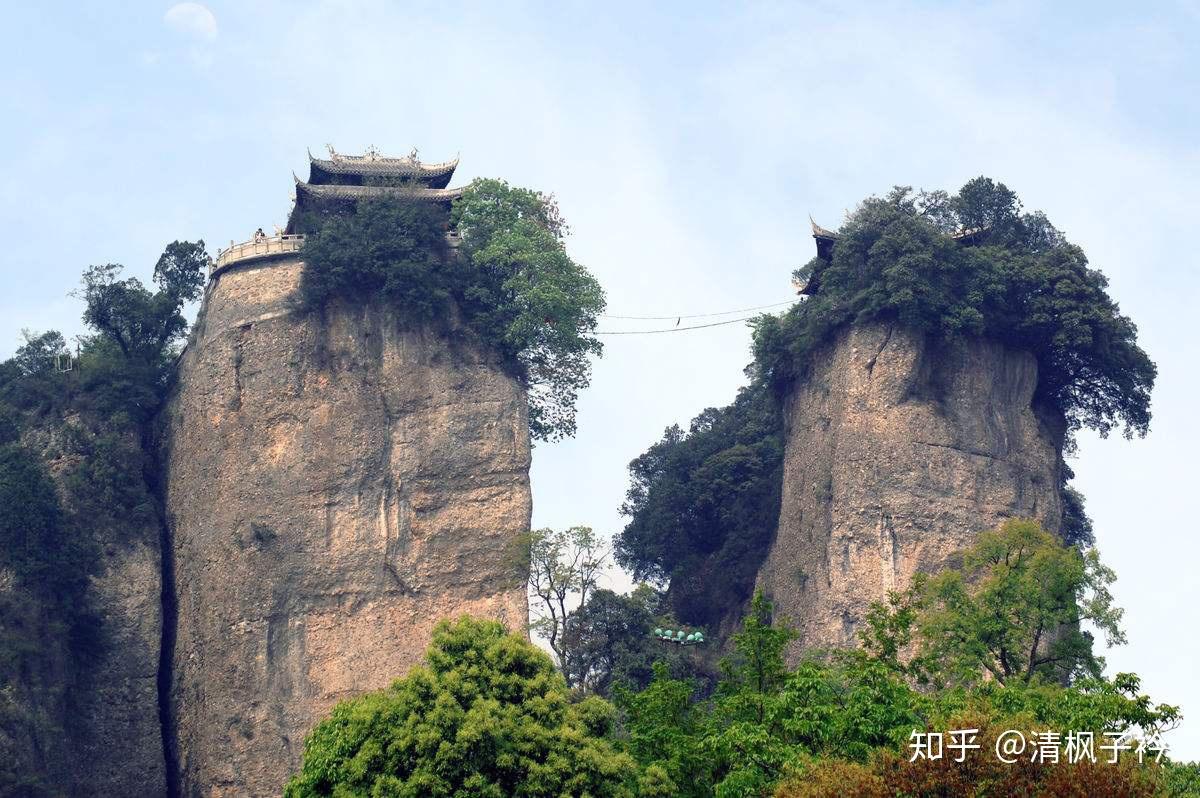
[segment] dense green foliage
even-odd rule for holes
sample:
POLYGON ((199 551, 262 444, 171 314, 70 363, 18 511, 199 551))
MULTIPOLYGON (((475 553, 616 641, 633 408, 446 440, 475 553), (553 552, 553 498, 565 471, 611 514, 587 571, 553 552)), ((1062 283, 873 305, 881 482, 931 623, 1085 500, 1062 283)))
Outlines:
POLYGON ((1198 766, 1137 759, 1136 751, 1108 765, 1103 731, 1161 734, 1178 725, 1179 708, 1153 702, 1132 673, 1107 679, 1088 671, 1095 660, 1075 659, 1070 685, 1059 681, 1066 667, 1031 667, 1015 678, 995 679, 979 653, 994 651, 997 625, 1012 627, 1018 646, 1030 646, 1029 629, 1066 620, 1056 612, 1067 594, 1113 634, 1120 634, 1106 589, 1112 574, 1030 523, 1013 522, 983 536, 963 557, 963 566, 871 610, 855 651, 811 652, 794 668, 786 667, 784 654, 795 634, 774 618, 771 603, 755 594, 740 632, 733 635, 716 691, 701 691, 691 678, 680 678, 662 657, 651 664, 649 682, 638 683, 644 656, 635 639, 654 612, 654 593, 643 586, 628 597, 595 590, 576 616, 591 670, 577 681, 584 688, 612 687, 619 713, 580 690, 571 693, 547 656, 494 623, 465 620, 439 626, 427 663, 388 690, 339 705, 308 739, 303 767, 288 788, 287 795, 627 795, 697 798, 770 796, 1111 795, 1193 795, 1198 766), (1094 732, 1097 762, 999 762, 993 754, 996 735, 1007 729, 1060 732, 1094 732), (976 728, 981 749, 958 764, 949 748, 942 761, 911 760, 911 733, 976 728), (988 617, 991 611, 1005 616, 1005 624, 988 617))
POLYGON ((620 594, 604 589, 595 589, 584 604, 569 615, 562 644, 566 657, 568 681, 579 691, 611 698, 617 688, 640 690, 648 686, 654 677, 655 667, 661 665, 672 678, 692 680, 696 695, 708 695, 713 691, 718 675, 703 651, 696 647, 684 646, 664 641, 653 634, 654 628, 680 628, 681 624, 669 609, 664 593, 647 584, 641 584, 628 594, 620 594))
POLYGON ((69 759, 70 718, 75 717, 74 701, 88 689, 88 675, 110 642, 90 606, 88 588, 103 550, 160 534, 155 419, 167 397, 175 359, 186 325, 182 307, 199 296, 208 260, 202 243, 176 242, 168 246, 155 266, 153 290, 134 278, 120 279, 121 267, 111 264, 90 267, 83 275, 84 320, 95 333, 80 338, 76 357, 58 332, 30 335, 12 358, 0 364, 0 567, 15 580, 12 589, 0 593, 0 792, 33 795, 61 794, 63 760, 69 759))
POLYGON ((566 228, 552 197, 495 180, 476 180, 456 202, 450 215, 436 206, 402 197, 361 202, 354 212, 315 220, 305 242, 305 269, 300 293, 308 307, 320 307, 336 296, 359 298, 382 296, 415 321, 424 323, 458 318, 513 368, 529 390, 531 435, 538 440, 554 440, 574 434, 577 393, 590 383, 590 357, 601 353, 601 345, 593 333, 604 304, 603 290, 587 270, 569 258, 562 241, 566 228), (462 245, 451 249, 446 238, 447 229, 456 230, 462 245))
POLYGON ((302 298, 309 307, 321 307, 336 295, 380 296, 402 308, 417 321, 430 321, 446 313, 454 290, 456 276, 445 235, 449 215, 437 205, 415 201, 368 200, 361 203, 357 213, 329 218, 321 227, 305 237, 305 269, 302 276, 302 298))
MULTIPOLYGON (((691 684, 671 678, 660 665, 651 684, 643 691, 617 690, 630 750, 646 773, 655 772, 663 795, 712 796, 809 795, 1001 795, 1008 783, 1021 794, 1057 794, 1063 784, 1081 785, 1075 794, 1184 795, 1196 766, 1173 765, 1165 769, 1127 757, 1122 765, 1099 764, 1094 766, 1034 763, 998 767, 988 748, 996 733, 1006 728, 1097 732, 1134 729, 1150 734, 1171 729, 1179 720, 1178 708, 1151 702, 1133 674, 1119 674, 1111 680, 1089 675, 1068 686, 1036 678, 1005 683, 983 678, 983 671, 950 687, 915 690, 908 664, 872 643, 893 635, 898 624, 881 623, 895 614, 878 606, 864 635, 865 649, 811 656, 793 670, 784 666, 783 651, 793 634, 772 620, 770 603, 756 595, 742 631, 732 637, 733 652, 723 665, 724 676, 713 698, 693 704, 691 684), (985 752, 964 764, 909 762, 909 741, 912 731, 959 729, 980 728, 985 752)), ((938 624, 924 624, 924 616, 948 611, 921 609, 898 626, 915 631, 927 665, 944 656, 940 671, 954 668, 958 655, 929 636, 945 634, 938 624)), ((986 645, 986 629, 973 626, 974 613, 967 611, 960 623, 962 649, 986 645)), ((1041 594, 1026 594, 1010 608, 1015 612, 1034 612, 1057 594, 1052 584, 1041 594)), ((1055 555, 1062 545, 1040 539, 1030 542, 1034 559, 1055 555)), ((987 576, 1000 576, 998 565, 987 576)))
POLYGON ((757 382, 740 391, 734 403, 724 408, 709 408, 693 419, 686 433, 677 426, 668 427, 662 439, 630 464, 631 484, 621 511, 631 520, 615 541, 616 559, 638 579, 670 580, 670 605, 682 621, 714 627, 729 607, 750 598, 754 579, 777 525, 782 475, 783 432, 778 406, 765 385, 757 382))
POLYGON ((939 337, 984 336, 1035 354, 1039 367, 1037 398, 1064 413, 1070 430, 1089 426, 1103 435, 1122 424, 1127 435, 1147 433, 1150 421, 1150 394, 1157 371, 1136 341, 1136 328, 1106 293, 1107 278, 1089 266, 1083 250, 1072 244, 1041 213, 1023 213, 1018 197, 1003 184, 976 177, 955 195, 898 188, 885 197, 866 199, 841 227, 829 261, 816 258, 797 272, 797 278, 816 286, 815 294, 780 317, 762 317, 754 334, 757 369, 782 389, 802 371, 808 355, 846 324, 884 318, 939 337))
POLYGON ((432 798, 469 795, 484 798, 584 796, 634 796, 636 772, 632 760, 604 739, 615 718, 610 706, 596 697, 572 705, 565 683, 546 654, 496 623, 463 618, 453 623, 444 622, 436 629, 423 667, 418 668, 386 690, 343 702, 307 738, 302 769, 284 791, 289 798, 316 796, 384 796, 432 798))
POLYGON ((1009 520, 996 530, 982 533, 964 556, 964 567, 944 571, 927 581, 919 578, 912 589, 921 608, 922 637, 927 643, 925 656, 937 666, 936 679, 947 684, 976 678, 984 671, 1001 684, 1042 680, 1062 681, 1082 675, 1099 676, 1104 663, 1093 652, 1092 635, 1080 627, 1084 622, 1104 633, 1110 645, 1126 642, 1118 626, 1123 611, 1113 606, 1109 586, 1116 576, 1100 562, 1097 550, 1071 548, 1030 520, 1009 520))

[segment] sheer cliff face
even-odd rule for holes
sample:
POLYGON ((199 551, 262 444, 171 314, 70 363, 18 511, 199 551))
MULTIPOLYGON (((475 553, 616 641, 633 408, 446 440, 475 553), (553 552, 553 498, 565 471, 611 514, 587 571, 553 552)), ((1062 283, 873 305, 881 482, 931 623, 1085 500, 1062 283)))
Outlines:
POLYGON ((1062 517, 1058 491, 1063 421, 1031 407, 1038 372, 1033 356, 981 341, 940 346, 892 324, 873 324, 849 328, 816 355, 785 406, 786 446, 780 520, 777 533, 757 583, 775 603, 776 613, 794 623, 801 635, 791 650, 792 658, 805 648, 856 645, 856 633, 872 600, 884 600, 888 590, 906 588, 916 572, 937 572, 978 534, 1009 516, 1035 517, 1048 529, 1057 530, 1062 517))
POLYGON ((276 795, 299 763, 304 737, 338 700, 389 684, 420 659, 437 620, 465 613, 497 619, 522 630, 527 613, 523 576, 513 569, 510 546, 531 520, 526 399, 520 385, 473 345, 409 327, 378 303, 330 306, 324 314, 295 312, 291 303, 303 264, 277 261, 223 273, 211 287, 181 368, 178 391, 170 411, 168 510, 173 529, 178 624, 172 696, 183 795, 276 795))

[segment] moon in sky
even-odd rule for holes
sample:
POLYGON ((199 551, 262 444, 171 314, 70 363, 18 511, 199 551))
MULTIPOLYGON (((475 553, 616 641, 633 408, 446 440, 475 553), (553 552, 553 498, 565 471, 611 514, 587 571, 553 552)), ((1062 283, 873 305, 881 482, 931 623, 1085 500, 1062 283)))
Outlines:
POLYGON ((166 25, 177 32, 206 41, 212 41, 217 37, 218 29, 216 18, 208 8, 200 3, 190 2, 185 2, 174 5, 168 9, 164 16, 164 21, 166 25))

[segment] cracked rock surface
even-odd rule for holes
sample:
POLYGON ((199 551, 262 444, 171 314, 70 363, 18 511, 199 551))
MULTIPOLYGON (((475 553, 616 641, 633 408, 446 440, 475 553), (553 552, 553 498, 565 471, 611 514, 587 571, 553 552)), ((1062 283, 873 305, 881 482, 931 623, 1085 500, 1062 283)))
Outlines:
POLYGON ((889 590, 906 588, 916 572, 934 572, 951 563, 976 535, 1010 517, 1034 517, 1051 531, 1061 524, 1059 489, 1064 422, 1057 414, 1032 406, 1038 370, 1034 356, 983 340, 939 344, 893 324, 878 323, 850 327, 812 357, 809 369, 785 404, 786 445, 780 521, 776 536, 757 582, 774 603, 777 617, 786 617, 801 634, 788 653, 793 663, 808 648, 853 646, 870 602, 885 599, 889 590))
POLYGON ((183 795, 275 796, 300 762, 304 737, 337 701, 385 686, 420 660, 437 620, 466 613, 499 620, 523 630, 527 615, 524 581, 510 557, 515 538, 529 527, 531 508, 526 400, 520 384, 465 336, 411 327, 380 303, 332 304, 322 313, 301 313, 291 304, 303 264, 277 261, 223 273, 211 287, 180 367, 179 385, 169 412, 168 511, 172 524, 178 618, 171 690, 183 795))

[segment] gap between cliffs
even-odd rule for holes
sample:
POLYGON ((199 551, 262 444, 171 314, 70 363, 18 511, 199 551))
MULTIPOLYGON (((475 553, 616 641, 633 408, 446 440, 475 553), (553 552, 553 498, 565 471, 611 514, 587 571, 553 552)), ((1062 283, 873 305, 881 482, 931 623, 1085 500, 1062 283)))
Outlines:
POLYGON ((143 478, 153 497, 158 526, 160 555, 160 639, 156 678, 157 705, 164 766, 164 778, 167 798, 181 798, 181 788, 175 720, 171 696, 177 628, 177 608, 173 535, 166 507, 165 459, 153 423, 142 429, 141 442, 144 453, 143 478))

